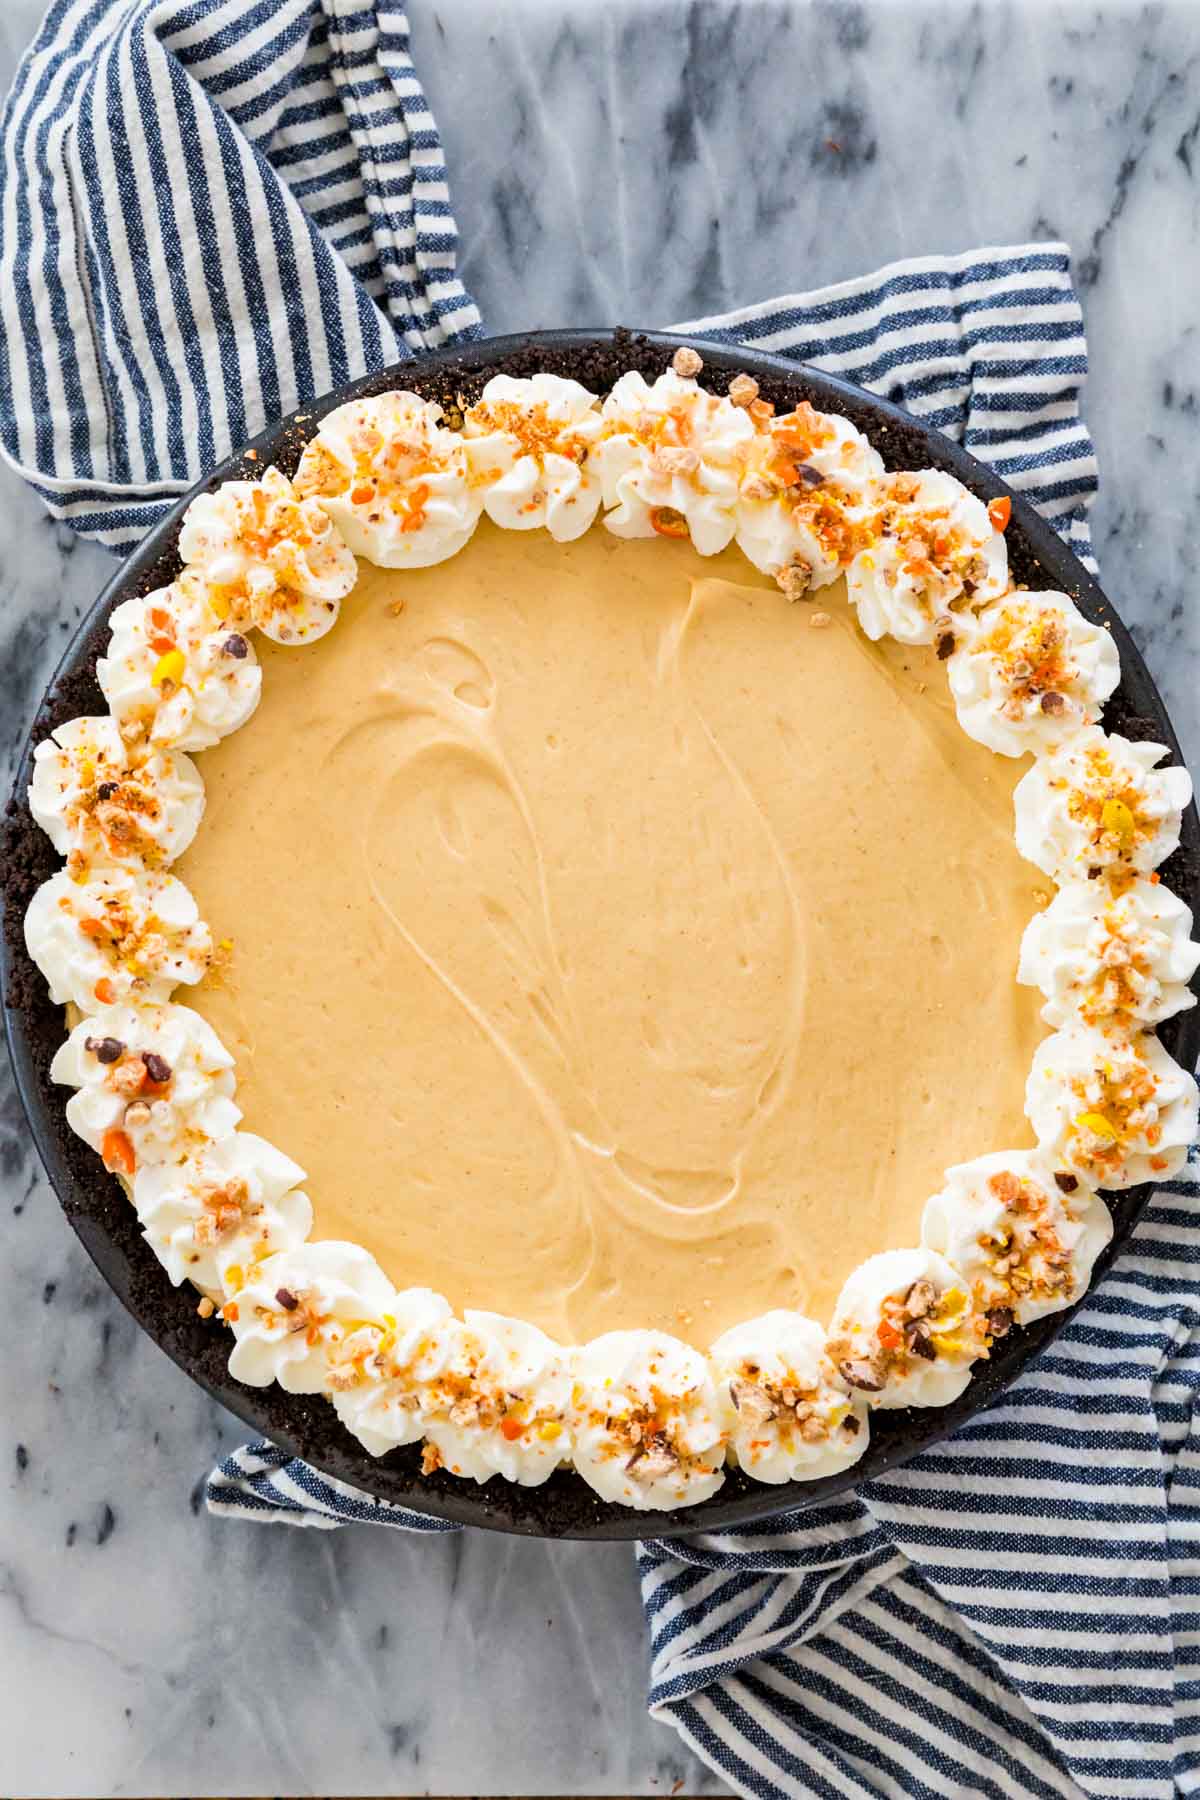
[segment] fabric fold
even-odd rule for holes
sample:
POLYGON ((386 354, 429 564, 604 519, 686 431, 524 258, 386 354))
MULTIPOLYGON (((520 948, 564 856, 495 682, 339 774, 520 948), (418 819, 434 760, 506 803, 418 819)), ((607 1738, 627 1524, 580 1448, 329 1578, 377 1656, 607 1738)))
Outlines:
POLYGON ((395 0, 266 0, 56 0, 20 66, 3 115, 0 197, 0 439, 5 457, 70 528, 119 552, 131 547, 198 478, 274 419, 362 374, 480 332, 479 314, 455 272, 457 240, 440 141, 410 55, 407 13, 395 0))

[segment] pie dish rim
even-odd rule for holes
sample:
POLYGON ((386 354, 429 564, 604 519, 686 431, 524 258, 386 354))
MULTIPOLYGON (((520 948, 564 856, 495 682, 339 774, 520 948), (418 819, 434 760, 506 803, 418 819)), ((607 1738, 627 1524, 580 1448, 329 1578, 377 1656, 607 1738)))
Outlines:
MULTIPOLYGON (((817 1481, 767 1488, 732 1472, 720 1495, 676 1513, 631 1511, 602 1502, 569 1472, 536 1489, 494 1481, 471 1492, 448 1477, 422 1478, 415 1448, 374 1459, 346 1432, 326 1403, 278 1389, 250 1390, 232 1380, 224 1366, 226 1343, 196 1318, 190 1290, 169 1287, 123 1194, 64 1125, 60 1092, 46 1077, 50 1053, 61 1039, 61 1014, 34 981, 18 928, 29 890, 17 880, 9 897, 2 965, 6 1029, 18 1087, 38 1152, 67 1215, 90 1256, 134 1318, 195 1381, 249 1425, 330 1475, 436 1517, 525 1535, 592 1538, 671 1536, 745 1523, 828 1500, 936 1443, 1007 1385, 1073 1314, 1074 1308, 1016 1331, 949 1407, 877 1414, 871 1446, 852 1468, 817 1481)), ((33 745, 55 724, 90 707, 80 703, 108 615, 118 602, 168 581, 178 566, 172 550, 183 513, 193 498, 224 480, 257 477, 270 461, 289 471, 326 412, 360 396, 402 386, 442 399, 460 378, 535 371, 549 359, 595 386, 581 360, 608 359, 611 378, 633 366, 655 374, 682 344, 703 354, 706 378, 743 372, 756 376, 767 393, 843 414, 864 429, 889 466, 944 468, 985 502, 1011 492, 968 453, 894 404, 807 365, 711 339, 619 330, 538 332, 476 342, 390 366, 306 405, 265 431, 190 490, 121 565, 73 634, 24 741, 7 827, 20 835, 33 745)), ((1181 762, 1179 746, 1155 684, 1108 598, 1050 526, 1015 493, 1007 541, 1019 576, 1070 594, 1088 619, 1111 625, 1121 662, 1121 683, 1105 721, 1121 730, 1139 720, 1181 762)), ((1194 801, 1184 813, 1180 871, 1171 870, 1169 884, 1194 908, 1200 900, 1200 830, 1194 801)), ((1107 1196, 1114 1218, 1113 1242, 1096 1264, 1099 1275, 1123 1243, 1154 1189, 1148 1185, 1107 1196)), ((1193 1066, 1200 1043, 1200 1008, 1165 1023, 1165 1045, 1185 1067, 1193 1066)))

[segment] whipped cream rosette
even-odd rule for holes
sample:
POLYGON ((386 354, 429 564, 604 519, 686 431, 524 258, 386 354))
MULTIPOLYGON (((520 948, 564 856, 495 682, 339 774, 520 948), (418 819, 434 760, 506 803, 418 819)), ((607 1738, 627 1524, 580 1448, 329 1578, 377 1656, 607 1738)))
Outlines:
POLYGON ((35 748, 29 798, 31 814, 61 855, 72 855, 73 862, 97 860, 154 867, 169 864, 187 848, 200 824, 205 798, 200 774, 185 753, 126 745, 115 720, 107 715, 68 720, 35 748))
POLYGON ((973 1361, 986 1355, 990 1339, 985 1316, 975 1304, 969 1285, 944 1258, 927 1249, 896 1249, 871 1256, 847 1279, 835 1306, 828 1334, 827 1356, 847 1388, 880 1408, 945 1405, 967 1387, 973 1361))
POLYGON ((637 371, 621 376, 602 405, 603 434, 594 451, 602 483, 606 527, 620 537, 688 537, 700 555, 716 554, 733 539, 744 456, 756 432, 748 411, 699 387, 695 380, 670 370, 649 385, 637 371))
POLYGON ((429 1412, 437 1406, 439 1377, 455 1361, 466 1330, 442 1296, 424 1288, 410 1288, 396 1293, 379 1322, 361 1327, 361 1337, 340 1344, 336 1363, 330 1368, 328 1384, 336 1411, 343 1424, 373 1456, 382 1456, 393 1448, 417 1442, 424 1436, 429 1412))
POLYGON ((963 626, 957 615, 1000 596, 1009 585, 1005 539, 988 508, 953 477, 937 470, 891 473, 878 484, 870 542, 853 556, 846 571, 848 596, 856 607, 860 627, 873 641, 888 635, 905 644, 936 644, 940 657, 949 655, 963 626))
POLYGON ((566 1415, 572 1387, 569 1355, 533 1325, 492 1314, 468 1311, 462 1323, 454 1317, 442 1296, 418 1288, 398 1295, 381 1332, 367 1345, 373 1326, 340 1347, 333 1357, 329 1383, 340 1418, 373 1455, 425 1437, 424 1471, 444 1468, 453 1475, 483 1483, 497 1475, 521 1485, 540 1485, 571 1452, 566 1415))
POLYGON ((200 919, 196 902, 182 882, 170 874, 112 864, 91 864, 76 877, 61 871, 38 888, 25 916, 25 940, 29 953, 48 982, 52 1002, 74 1005, 86 1014, 99 1006, 132 999, 139 1003, 167 1001, 174 986, 199 982, 209 967, 213 946, 209 927, 200 919))
POLYGON ((494 1314, 467 1310, 455 1347, 435 1379, 423 1383, 421 1397, 427 1443, 436 1451, 438 1465, 453 1474, 482 1483, 497 1475, 521 1485, 540 1485, 571 1452, 571 1438, 567 1416, 573 1390, 570 1355, 532 1324, 494 1314))
POLYGON ((257 707, 261 690, 261 671, 248 637, 224 624, 213 610, 200 582, 180 583, 119 604, 110 617, 111 637, 107 655, 96 661, 97 680, 127 742, 146 737, 153 746, 195 751, 206 749, 246 723, 257 707))
POLYGON ((255 1261, 302 1244, 311 1230, 313 1215, 308 1197, 299 1187, 305 1171, 270 1143, 249 1132, 235 1131, 217 1141, 203 1144, 183 1161, 146 1164, 138 1169, 133 1180, 133 1201, 146 1239, 176 1286, 188 1279, 210 1297, 233 1291, 255 1261))
POLYGON ((804 401, 789 414, 774 417, 767 411, 757 420, 759 428, 746 450, 738 498, 736 540, 740 549, 757 568, 774 576, 792 599, 833 582, 858 551, 873 541, 872 524, 876 485, 884 473, 882 459, 851 423, 837 415, 821 414, 804 401))
POLYGON ((182 1159, 212 1140, 218 1140, 231 1133, 242 1115, 234 1100, 234 1061, 206 1020, 187 1006, 168 1004, 104 1006, 77 1024, 50 1064, 51 1079, 77 1089, 66 1104, 66 1118, 74 1131, 100 1153, 108 1170, 131 1178, 143 1164, 182 1159))
POLYGON ((322 637, 338 619, 341 601, 352 589, 358 574, 353 554, 321 505, 305 496, 277 468, 268 467, 259 481, 234 480, 196 498, 187 509, 180 530, 178 550, 187 574, 199 579, 209 606, 235 629, 255 627, 280 644, 309 643, 322 637))
POLYGON ((813 1320, 793 1311, 775 1310, 728 1330, 710 1347, 709 1360, 721 1399, 727 1401, 726 1430, 740 1466, 756 1480, 774 1484, 797 1479, 811 1480, 847 1468, 862 1456, 870 1436, 863 1394, 849 1391, 837 1380, 825 1355, 825 1332, 813 1320))
POLYGON ((1039 988, 1046 998, 1041 1017, 1056 1028, 1074 1022, 1105 1029, 1136 1023, 1150 1026, 1196 1004, 1188 985, 1200 962, 1200 945, 1190 940, 1194 920, 1187 905, 1160 882, 1139 878, 1123 888, 1102 881, 1068 880, 1046 910, 1032 919, 1023 934, 1017 978, 1023 984, 1039 988))
POLYGON ((1093 727, 1082 729, 1049 754, 1039 757, 1014 789, 1015 835, 1018 852, 1058 882, 1108 871, 1124 873, 1151 871, 1179 845, 1182 813, 1192 796, 1191 778, 1182 766, 1156 767, 1169 752, 1159 743, 1133 742, 1093 727))
POLYGON ((724 1481, 725 1441, 721 1404, 705 1357, 669 1335, 643 1330, 623 1330, 603 1334, 577 1352, 570 1418, 576 1470, 603 1499, 639 1510, 695 1504, 714 1495, 724 1481))
POLYGON ((1197 1130, 1197 1087, 1193 1077, 1182 1069, 1153 1036, 1111 1037, 1091 1027, 1070 1024, 1039 1044, 1027 1083, 1025 1110, 1042 1150, 1054 1163, 1096 1186, 1117 1190, 1143 1182, 1168 1179, 1182 1167, 1197 1130))
POLYGON ((498 526, 516 531, 544 527, 555 541, 568 542, 580 536, 591 526, 601 502, 601 482, 592 453, 603 427, 595 396, 579 383, 546 373, 523 380, 499 374, 487 382, 478 402, 464 414, 463 433, 470 476, 482 493, 484 510, 498 526))
POLYGON ((348 402, 325 415, 315 436, 306 447, 295 476, 296 490, 320 504, 354 553, 386 568, 421 568, 445 561, 464 546, 476 528, 483 504, 483 491, 472 484, 464 439, 441 425, 442 408, 409 392, 393 391, 348 402))
POLYGON ((949 682, 960 724, 970 737, 1003 755, 1013 756, 1054 747, 1084 724, 1094 724, 1120 679, 1120 656, 1109 632, 1086 621, 1066 594, 1014 592, 979 614, 974 631, 961 638, 948 663, 949 682))
POLYGON ((945 1258, 969 1286, 976 1309, 984 1314, 991 1339, 1003 1338, 1014 1323, 1023 1325, 1071 1305, 1086 1290, 1095 1260, 1112 1237, 1112 1219, 1106 1204, 1071 1171, 1057 1170, 1039 1151, 993 1152, 947 1170, 943 1188, 927 1202, 922 1221, 922 1243, 945 1258))
POLYGON ((332 1362, 353 1360, 351 1338, 361 1342, 361 1357, 373 1355, 397 1300, 395 1290, 372 1256, 359 1245, 324 1239, 279 1252, 249 1266, 242 1279, 227 1280, 221 1316, 232 1328, 237 1341, 229 1359, 230 1374, 256 1388, 276 1381, 289 1393, 318 1393, 327 1389, 332 1362))

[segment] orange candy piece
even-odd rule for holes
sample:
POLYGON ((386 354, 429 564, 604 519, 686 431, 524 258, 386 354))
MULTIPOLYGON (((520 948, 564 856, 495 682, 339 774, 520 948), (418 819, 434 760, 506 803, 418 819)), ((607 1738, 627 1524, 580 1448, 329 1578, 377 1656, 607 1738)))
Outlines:
POLYGON ((132 1176, 136 1166, 136 1159, 132 1142, 126 1133, 118 1128, 112 1128, 104 1133, 101 1144, 101 1154, 106 1168, 110 1171, 132 1176))
POLYGON ((687 520, 677 509, 670 507, 659 507, 651 510, 650 521, 655 532, 660 535, 672 538, 686 538, 689 534, 687 520))

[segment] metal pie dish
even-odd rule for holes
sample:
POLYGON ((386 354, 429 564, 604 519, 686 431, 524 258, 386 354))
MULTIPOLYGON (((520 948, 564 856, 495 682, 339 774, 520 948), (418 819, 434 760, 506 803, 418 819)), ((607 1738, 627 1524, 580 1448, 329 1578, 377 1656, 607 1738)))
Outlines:
MULTIPOLYGON (((446 1474, 421 1475, 419 1445, 374 1458, 349 1434, 326 1399, 240 1385, 227 1372, 231 1335, 198 1317, 191 1285, 175 1289, 142 1235, 134 1209, 117 1181, 65 1123, 65 1089, 49 1080, 49 1063, 66 1036, 65 1017, 24 948, 23 919, 33 892, 60 867, 60 857, 29 815, 26 799, 34 746, 68 718, 107 710, 95 678, 95 660, 105 647, 109 615, 119 603, 167 584, 180 572, 177 545, 181 517, 194 496, 232 478, 256 479, 271 462, 290 475, 325 413, 359 396, 402 387, 449 406, 473 400, 492 374, 530 375, 542 370, 579 380, 601 396, 629 368, 655 378, 681 343, 693 343, 705 360, 700 383, 724 390, 733 373, 753 374, 764 397, 786 411, 805 399, 820 410, 842 414, 867 435, 889 469, 936 468, 952 474, 985 502, 1008 492, 994 474, 941 434, 849 382, 773 356, 698 339, 616 330, 538 332, 494 339, 399 364, 346 386, 271 427, 191 490, 124 563, 76 629, 27 734, 4 821, 5 927, 0 947, 6 1033, 18 1088, 34 1142, 64 1211, 92 1260, 135 1320, 186 1373, 247 1426, 323 1472, 389 1501, 460 1524, 536 1537, 594 1539, 669 1537, 738 1526, 821 1503, 879 1476, 944 1438, 1001 1392, 1067 1324, 1075 1308, 1010 1331, 949 1407, 874 1411, 867 1453, 849 1469, 813 1482, 767 1486, 732 1468, 716 1497, 676 1512, 637 1512, 601 1501, 573 1470, 559 1470, 541 1487, 520 1487, 496 1477, 482 1486, 446 1474)), ((1069 594, 1087 619, 1109 627, 1120 654, 1121 682, 1103 712, 1105 729, 1167 746, 1175 763, 1183 760, 1167 712, 1134 642, 1097 583, 1034 508, 1014 494, 1006 542, 1013 581, 1069 594)), ((1162 880, 1200 912, 1200 826, 1194 801, 1183 816, 1181 846, 1161 868, 1162 880)), ((1093 1283, 1119 1253, 1154 1190, 1149 1184, 1105 1195, 1114 1219, 1113 1239, 1096 1264, 1093 1283)), ((1162 1023, 1157 1033, 1171 1057, 1190 1070, 1200 1054, 1200 1007, 1162 1023)))

